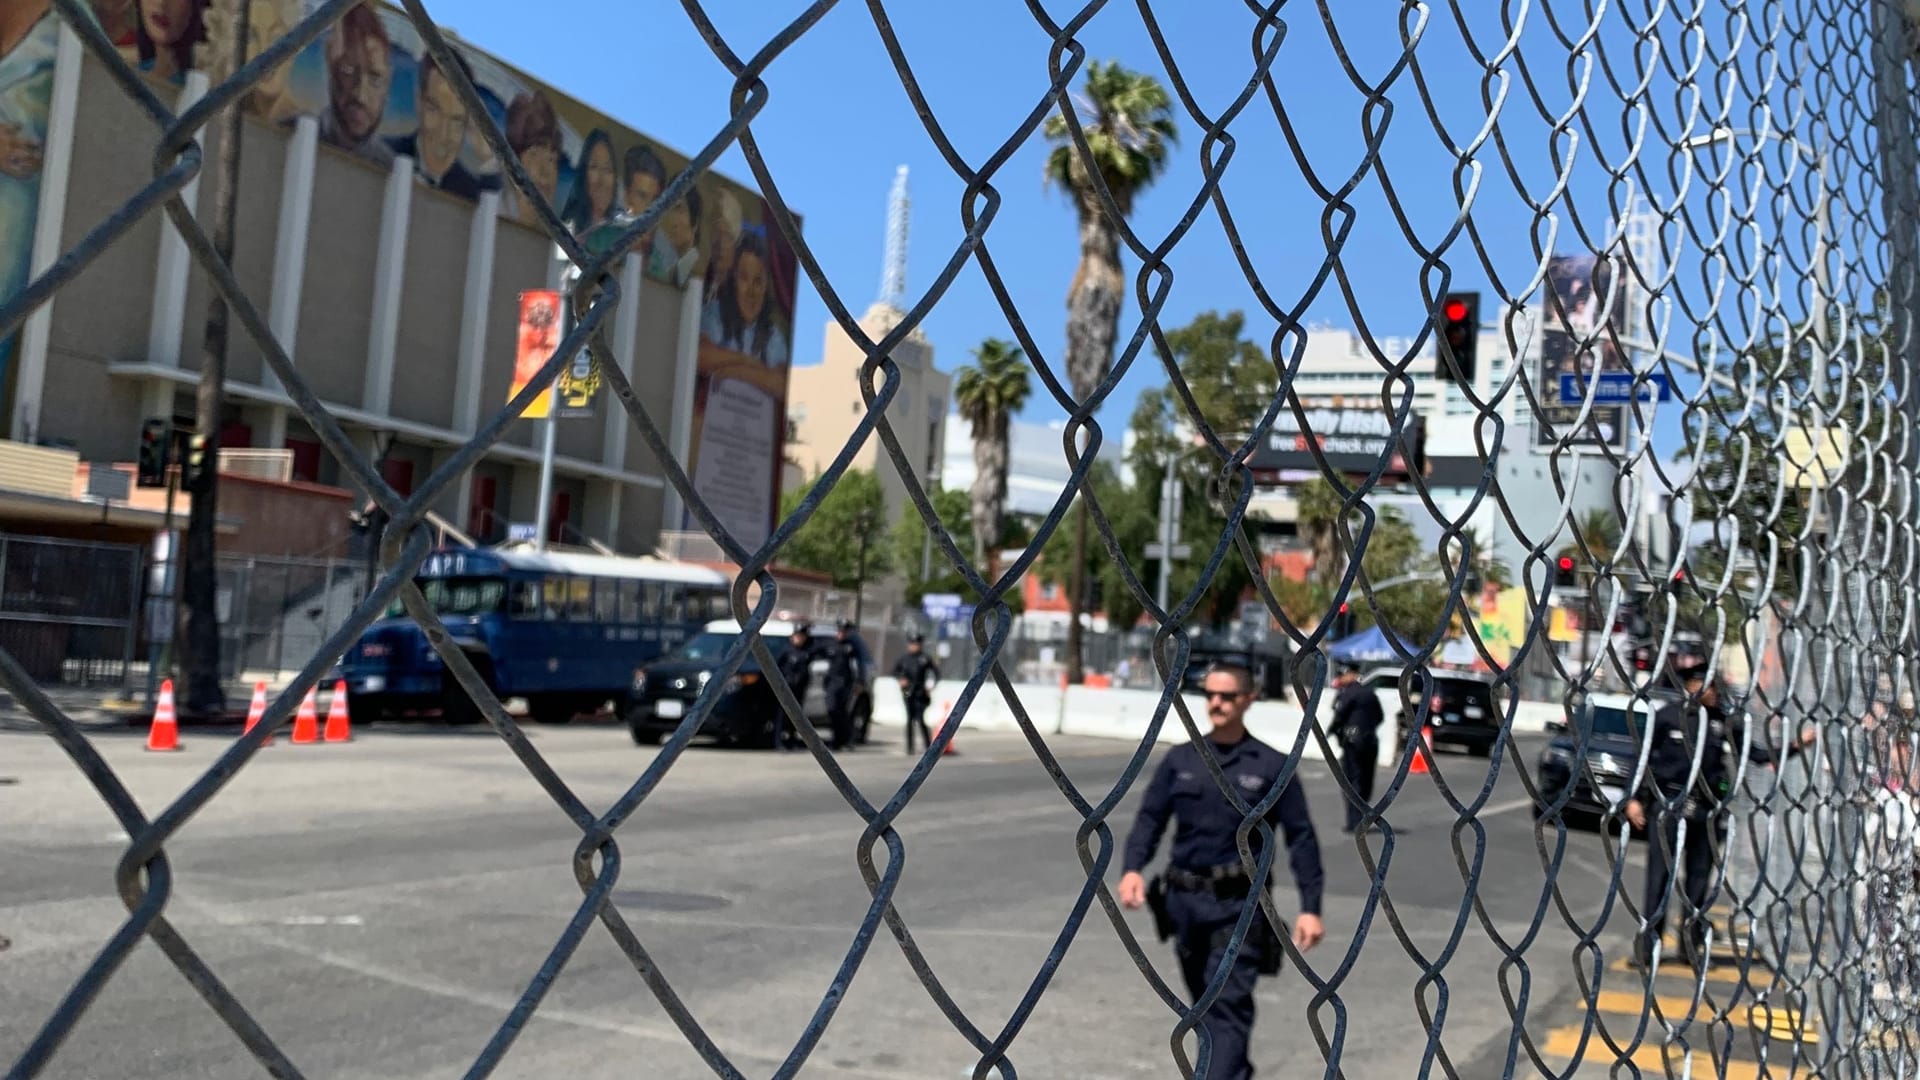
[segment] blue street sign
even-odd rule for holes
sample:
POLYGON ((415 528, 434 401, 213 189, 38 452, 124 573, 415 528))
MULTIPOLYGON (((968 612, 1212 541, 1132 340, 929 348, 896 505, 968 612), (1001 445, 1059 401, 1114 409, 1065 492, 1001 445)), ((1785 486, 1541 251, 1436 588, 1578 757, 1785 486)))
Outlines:
MULTIPOLYGON (((1651 401, 1656 392, 1660 401, 1671 401, 1671 389, 1664 375, 1651 374, 1636 388, 1634 372, 1600 372, 1592 379, 1591 398, 1595 405, 1620 405, 1636 400, 1651 401)), ((1559 400, 1563 405, 1578 403, 1589 396, 1588 377, 1577 374, 1564 373, 1559 376, 1559 400)))

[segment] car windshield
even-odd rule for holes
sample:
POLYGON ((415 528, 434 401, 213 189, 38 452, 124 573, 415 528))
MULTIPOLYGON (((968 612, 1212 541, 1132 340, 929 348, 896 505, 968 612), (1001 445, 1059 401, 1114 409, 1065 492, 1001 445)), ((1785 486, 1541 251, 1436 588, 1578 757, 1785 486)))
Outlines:
MULTIPOLYGON (((439 616, 469 616, 487 614, 501 610, 507 589, 504 579, 491 577, 466 577, 462 578, 435 578, 419 581, 420 588, 430 608, 439 616)), ((398 598, 389 604, 386 614, 391 618, 403 617, 407 612, 398 598)))
MULTIPOLYGON (((705 631, 684 642, 667 657, 677 661, 708 662, 720 660, 727 650, 733 646, 739 636, 736 632, 705 631)), ((762 639, 776 659, 790 646, 787 639, 763 634, 762 639)))
POLYGON ((1647 722, 1645 705, 1635 709, 1639 716, 1634 725, 1630 726, 1627 709, 1608 706, 1593 706, 1588 711, 1589 736, 1613 736, 1637 738, 1639 731, 1643 731, 1647 722))

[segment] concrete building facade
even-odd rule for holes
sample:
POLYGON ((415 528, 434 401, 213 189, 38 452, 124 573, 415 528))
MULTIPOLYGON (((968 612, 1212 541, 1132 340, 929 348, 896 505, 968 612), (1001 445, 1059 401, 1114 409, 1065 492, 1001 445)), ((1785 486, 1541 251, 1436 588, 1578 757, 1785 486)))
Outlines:
MULTIPOLYGON (((400 12, 357 6, 253 99, 244 122, 233 271, 306 384, 397 491, 417 491, 524 383, 515 375, 520 293, 562 286, 557 248, 462 112, 452 138, 429 142, 426 100, 449 89, 400 12), (372 132, 349 146, 342 94, 356 62, 386 82, 372 132)), ((707 175, 617 267, 624 299, 607 329, 616 360, 679 454, 708 445, 716 458, 695 477, 751 475, 756 490, 720 492, 750 543, 760 542, 778 498, 778 465, 795 277, 792 258, 758 193, 707 175), (728 452, 753 455, 746 468, 713 468, 728 452), (734 276, 757 274, 758 292, 734 288, 734 276)), ((147 417, 191 423, 211 284, 163 214, 148 213, 33 315, 0 375, 6 438, 73 449, 88 461, 128 461, 147 417)), ((157 128, 53 12, 45 156, 30 244, 30 280, 117 211, 150 179, 157 128)), ((539 185, 576 235, 603 238, 621 230, 686 163, 683 158, 488 56, 462 46, 459 53, 539 185)), ((559 421, 550 535, 565 542, 599 541, 624 552, 651 550, 663 528, 680 528, 685 514, 623 408, 603 392, 592 416, 559 421)), ((227 360, 227 402, 218 433, 221 446, 285 451, 294 481, 353 487, 265 362, 260 345, 234 320, 227 360)), ((479 464, 447 486, 432 509, 484 543, 535 519, 542 422, 519 419, 479 464)), ((208 73, 190 69, 152 86, 181 111, 207 92, 208 73)), ((211 176, 200 175, 181 195, 203 222, 211 209, 211 176)), ((219 136, 210 129, 200 135, 206 162, 216 161, 219 136)))
MULTIPOLYGON (((814 477, 834 459, 852 436, 868 408, 860 389, 860 371, 867 354, 831 319, 824 330, 821 362, 792 368, 789 384, 789 414, 792 436, 787 453, 804 479, 814 477)), ((900 389, 887 411, 888 420, 919 480, 931 491, 937 476, 950 488, 954 481, 944 477, 952 390, 952 376, 935 368, 933 344, 916 327, 890 353, 900 372, 900 389)), ((905 485, 875 432, 867 439, 853 459, 852 468, 878 471, 890 519, 909 511, 905 485)), ((896 328, 905 314, 887 303, 875 303, 860 319, 861 330, 876 342, 896 328)), ((882 381, 877 374, 873 381, 876 390, 882 381)))

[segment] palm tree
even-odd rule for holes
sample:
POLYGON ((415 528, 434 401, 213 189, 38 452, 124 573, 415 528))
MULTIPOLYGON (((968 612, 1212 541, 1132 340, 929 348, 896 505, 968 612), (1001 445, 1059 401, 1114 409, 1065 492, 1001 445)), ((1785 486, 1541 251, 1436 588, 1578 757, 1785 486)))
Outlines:
MULTIPOLYGON (((1094 62, 1089 66, 1083 92, 1072 104, 1085 141, 1086 154, 1073 140, 1065 114, 1049 117, 1044 134, 1055 145, 1047 160, 1046 178, 1072 195, 1078 218, 1081 256, 1068 295, 1066 365, 1076 398, 1086 401, 1110 371, 1125 287, 1120 264, 1120 221, 1109 215, 1103 189, 1122 219, 1129 216, 1136 198, 1164 171, 1175 132, 1171 96, 1153 76, 1127 70, 1117 62, 1094 62)), ((1070 601, 1067 680, 1077 684, 1083 677, 1081 614, 1084 603, 1088 508, 1082 500, 1077 515, 1070 601)))
POLYGON ((993 556, 1002 528, 1009 464, 1010 416, 1022 408, 1031 390, 1023 350, 1008 340, 989 337, 972 351, 977 364, 960 369, 956 376, 955 401, 961 417, 968 422, 973 437, 976 472, 970 494, 970 512, 975 558, 989 580, 996 574, 993 556))
POLYGON ((1344 549, 1340 546, 1337 526, 1343 504, 1341 496, 1332 484, 1323 477, 1316 477, 1294 489, 1294 495, 1297 506, 1297 531, 1306 542, 1313 556, 1312 580, 1317 584, 1323 598, 1330 598, 1345 570, 1344 549))

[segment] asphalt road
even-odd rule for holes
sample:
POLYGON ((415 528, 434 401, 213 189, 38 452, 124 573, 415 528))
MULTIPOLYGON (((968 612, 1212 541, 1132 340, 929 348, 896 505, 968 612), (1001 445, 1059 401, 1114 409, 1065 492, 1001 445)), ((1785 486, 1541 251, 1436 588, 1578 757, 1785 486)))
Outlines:
MULTIPOLYGON (((569 863, 579 833, 491 733, 373 729, 349 745, 270 746, 168 845, 177 890, 167 915, 306 1075, 358 1080, 463 1076, 513 1005, 581 900, 569 863)), ((1436 1051, 1467 1080, 1502 1076, 1516 1029, 1511 996, 1536 1042, 1579 1015, 1574 921, 1591 925, 1607 905, 1609 857, 1599 834, 1568 832, 1555 892, 1546 885, 1557 829, 1538 830, 1509 764, 1472 825, 1459 826, 1431 776, 1410 776, 1389 810, 1393 844, 1342 835, 1339 790, 1322 762, 1303 771, 1328 867, 1327 940, 1309 959, 1330 990, 1320 1003, 1299 971, 1262 981, 1254 1047, 1262 1078, 1327 1076, 1325 1045, 1334 1045, 1348 1078, 1444 1076, 1436 1051), (1367 908, 1372 860, 1390 902, 1367 908), (1463 908, 1468 874, 1477 874, 1477 904, 1463 908), (1422 986, 1420 957, 1443 974, 1422 986)), ((746 1076, 774 1075, 828 989, 870 901, 856 859, 862 825, 809 757, 692 747, 619 834, 624 863, 615 898, 657 967, 718 1046, 746 1076)), ((897 904, 953 1000, 982 1030, 999 1032, 1039 969, 1085 879, 1074 842, 1079 819, 1018 736, 967 735, 899 820, 907 858, 897 904)), ((0 1063, 10 1066, 126 915, 111 880, 126 838, 76 770, 44 735, 0 735, 0 1016, 0 1063)), ((1140 975, 1097 905, 1010 1050, 1018 1075, 1053 1080, 1175 1076, 1169 1043, 1177 1018, 1140 975)), ((627 958, 596 923, 495 1075, 506 1077, 713 1076, 627 958)), ((43 1075, 87 1078, 254 1077, 264 1072, 150 941, 109 982, 43 1075)), ((970 1076, 980 1056, 946 1021, 883 928, 800 1075, 865 1080, 970 1076)), ((533 728, 532 741, 590 806, 606 806, 656 757, 615 728, 533 728)), ((182 754, 147 754, 135 735, 95 737, 150 814, 208 768, 231 735, 188 730, 182 754)), ((1067 738, 1052 743, 1071 779, 1096 802, 1125 765, 1125 744, 1067 738)), ((883 801, 906 774, 908 760, 892 742, 841 759, 868 797, 883 801)), ((1144 910, 1127 918, 1162 977, 1178 981, 1177 969, 1144 910)), ((1489 762, 1442 754, 1441 773, 1477 796, 1489 762)), ((1630 925, 1616 903, 1602 940, 1618 957, 1630 925)), ((1113 818, 1123 836, 1135 800, 1129 795, 1113 818)), ((1517 1076, 1544 1075, 1521 1049, 1517 1076)), ((1638 850, 1626 886, 1638 890, 1638 850)))

